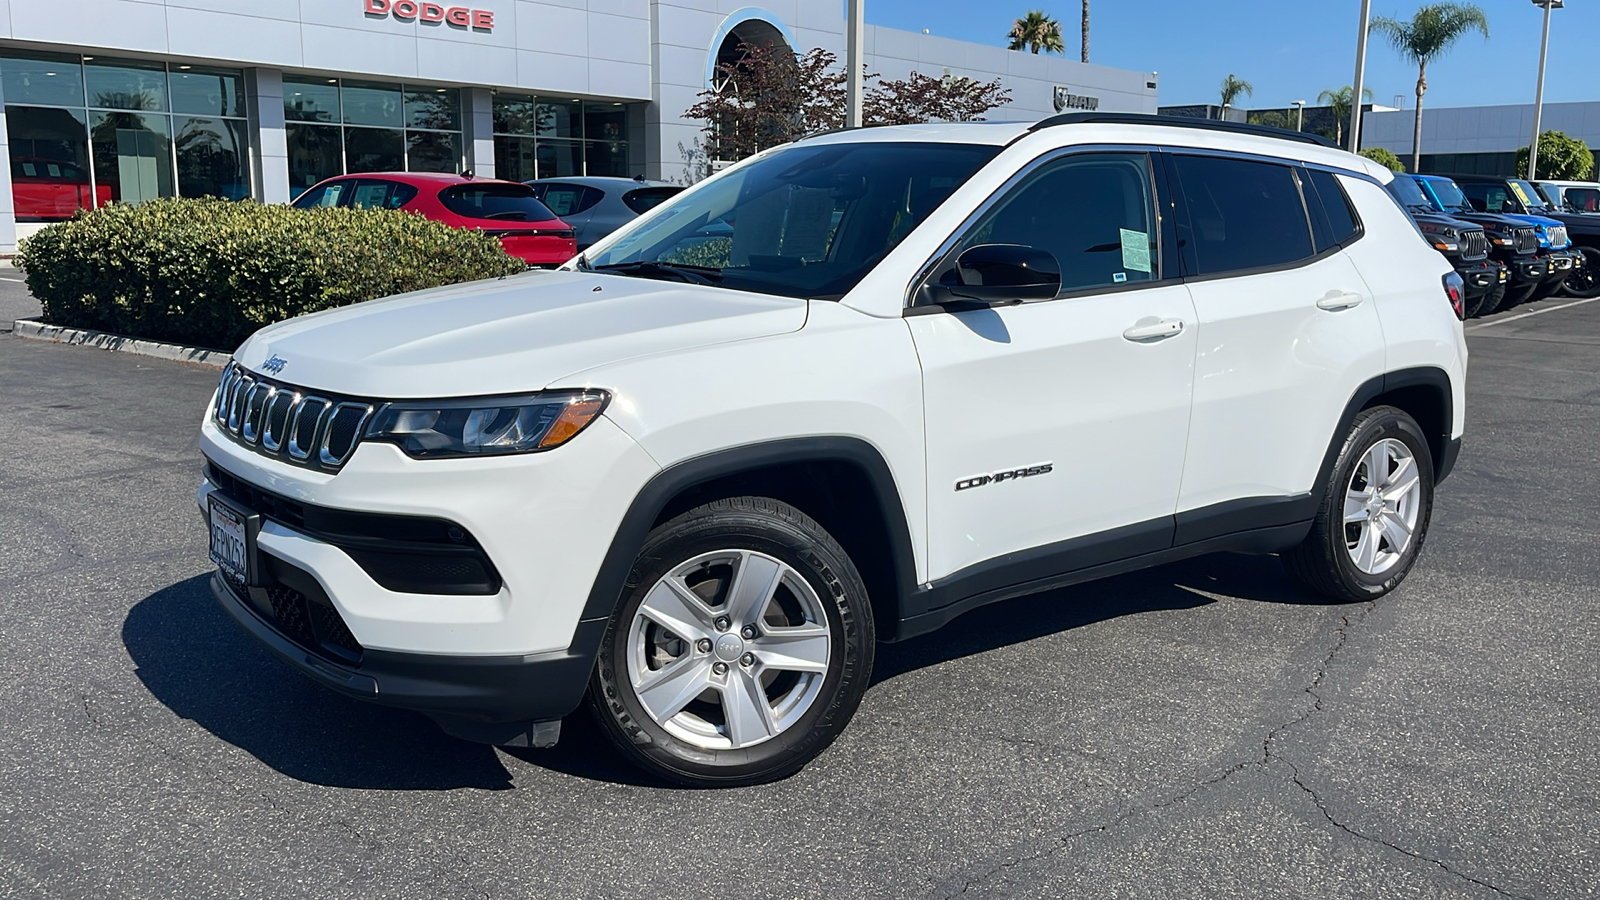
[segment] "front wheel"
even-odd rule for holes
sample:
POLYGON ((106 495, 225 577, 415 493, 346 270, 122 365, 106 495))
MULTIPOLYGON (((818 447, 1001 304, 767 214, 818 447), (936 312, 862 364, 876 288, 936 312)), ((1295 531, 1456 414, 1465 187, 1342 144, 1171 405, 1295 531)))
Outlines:
POLYGON ((736 497, 700 506, 654 529, 641 550, 620 605, 604 636, 589 692, 591 706, 602 729, 627 758, 670 782, 699 787, 748 785, 778 779, 798 771, 833 741, 854 713, 869 681, 875 646, 874 626, 866 588, 849 556, 820 525, 796 509, 770 498, 736 497))
POLYGON ((1584 264, 1565 279, 1563 286, 1567 294, 1576 298, 1587 299, 1600 296, 1600 249, 1589 247, 1577 247, 1584 257, 1584 264))
POLYGON ((1397 587, 1410 571, 1423 544, 1431 516, 1434 476, 1431 452, 1419 426, 1410 415, 1394 407, 1382 406, 1362 411, 1353 422, 1327 482, 1311 530, 1301 544, 1281 556, 1288 572, 1301 586, 1318 595, 1341 602, 1377 599, 1397 587))

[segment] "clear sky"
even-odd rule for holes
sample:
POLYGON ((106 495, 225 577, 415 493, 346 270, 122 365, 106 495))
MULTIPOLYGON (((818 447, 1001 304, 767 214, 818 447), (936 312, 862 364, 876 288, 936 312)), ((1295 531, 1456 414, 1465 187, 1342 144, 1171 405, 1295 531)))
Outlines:
MULTIPOLYGON (((1218 103, 1220 81, 1231 72, 1254 85, 1254 95, 1238 102, 1248 108, 1285 107, 1298 98, 1314 103, 1319 91, 1352 83, 1360 3, 1352 0, 1091 0, 1091 62, 1159 74, 1161 105, 1218 103)), ((1442 60, 1429 67, 1428 107, 1533 103, 1543 11, 1530 0, 1478 0, 1489 20, 1490 40, 1475 34, 1462 39, 1442 60)), ((1003 46, 1012 21, 1031 8, 1041 8, 1062 22, 1068 58, 1078 59, 1081 4, 1076 0, 865 0, 868 23, 1003 46)), ((1567 8, 1553 11, 1545 102, 1600 100, 1595 47, 1600 37, 1600 1, 1567 0, 1567 8)), ((1416 68, 1404 63, 1382 37, 1375 35, 1369 46, 1366 82, 1378 104, 1392 105, 1394 94, 1406 94, 1405 109, 1414 108, 1416 68)), ((1372 0, 1372 15, 1408 19, 1424 0, 1372 0)))

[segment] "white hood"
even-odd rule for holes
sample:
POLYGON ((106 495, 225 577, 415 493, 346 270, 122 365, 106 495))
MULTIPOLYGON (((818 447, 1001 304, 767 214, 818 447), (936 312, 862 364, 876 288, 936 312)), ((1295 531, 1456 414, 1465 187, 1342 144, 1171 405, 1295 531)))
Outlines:
POLYGON ((533 273, 418 292, 299 317, 261 329, 234 354, 246 369, 298 386, 363 397, 398 399, 527 392, 545 388, 587 386, 560 382, 563 377, 630 358, 799 330, 806 320, 806 300, 612 275, 556 271, 533 273), (280 369, 262 368, 273 358, 283 361, 280 369))

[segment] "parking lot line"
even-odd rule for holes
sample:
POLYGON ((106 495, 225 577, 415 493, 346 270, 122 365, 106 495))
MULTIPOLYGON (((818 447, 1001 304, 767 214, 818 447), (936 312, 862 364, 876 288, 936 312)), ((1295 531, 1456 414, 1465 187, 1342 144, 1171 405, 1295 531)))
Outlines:
POLYGON ((1553 307, 1531 311, 1495 321, 1475 325, 1464 330, 1471 332, 1546 313, 1569 308, 1600 300, 1600 297, 1579 300, 1553 307))

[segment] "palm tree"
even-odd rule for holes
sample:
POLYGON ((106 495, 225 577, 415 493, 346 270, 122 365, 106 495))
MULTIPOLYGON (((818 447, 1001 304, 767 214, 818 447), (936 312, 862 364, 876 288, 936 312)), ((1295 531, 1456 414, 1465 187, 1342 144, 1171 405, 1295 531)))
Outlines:
POLYGON ((1089 62, 1090 14, 1090 0, 1082 0, 1082 47, 1081 60, 1084 64, 1089 62))
POLYGON ((1061 24, 1041 10, 1031 10, 1023 17, 1016 19, 1009 34, 1009 49, 1014 50, 1029 49, 1034 55, 1041 51, 1065 54, 1061 24))
MULTIPOLYGON (((1343 147, 1342 126, 1352 115, 1353 88, 1347 85, 1337 89, 1322 90, 1317 99, 1318 104, 1326 106, 1334 119, 1335 131, 1335 143, 1343 147)), ((1373 97, 1372 90, 1364 88, 1362 92, 1363 103, 1371 101, 1373 97)))
POLYGON ((1420 148, 1424 95, 1427 89, 1426 70, 1428 64, 1440 56, 1469 31, 1480 31, 1487 41, 1489 34, 1486 15, 1480 7, 1470 4, 1440 3, 1420 8, 1408 23, 1387 17, 1380 17, 1372 21, 1370 30, 1384 33, 1400 55, 1418 66, 1419 75, 1416 87, 1417 101, 1411 171, 1420 171, 1420 148))
POLYGON ((1230 73, 1223 81, 1221 87, 1221 101, 1224 108, 1230 107, 1239 95, 1253 96, 1253 87, 1249 82, 1237 78, 1234 74, 1230 73))

